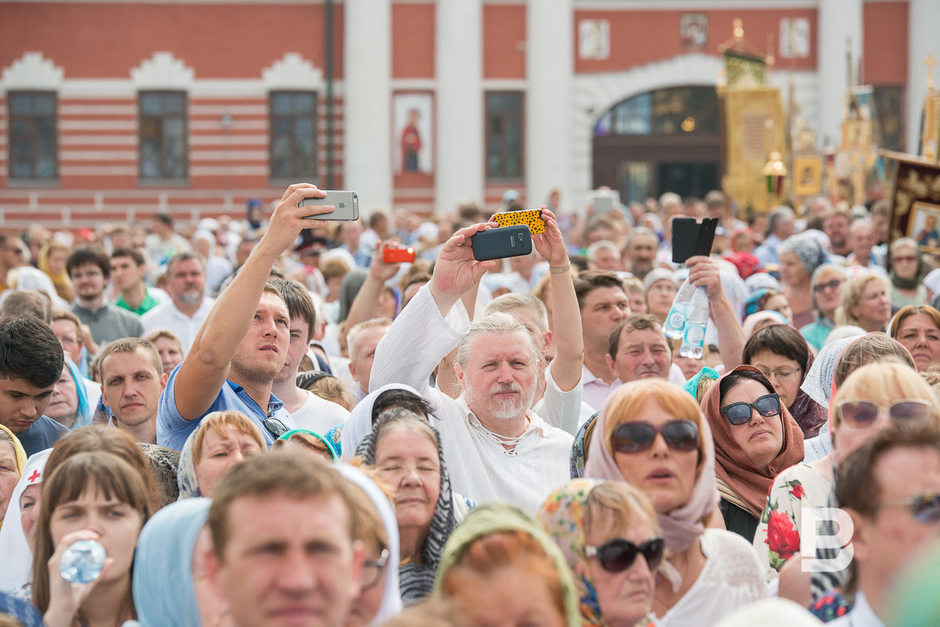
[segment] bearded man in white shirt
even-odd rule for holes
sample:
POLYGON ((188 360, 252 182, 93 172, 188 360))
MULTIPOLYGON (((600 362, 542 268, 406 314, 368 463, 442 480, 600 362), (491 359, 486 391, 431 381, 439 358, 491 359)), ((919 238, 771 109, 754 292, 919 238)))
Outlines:
MULTIPOLYGON (((529 409, 545 366, 530 334, 520 322, 508 314, 496 313, 485 316, 471 325, 461 299, 496 262, 474 260, 470 243, 474 234, 489 229, 492 224, 478 224, 459 230, 445 243, 436 262, 431 282, 420 290, 395 321, 377 348, 370 381, 370 391, 392 382, 410 384, 431 402, 435 410, 432 423, 440 432, 454 491, 482 503, 503 499, 534 513, 552 490, 569 479, 568 458, 573 436, 552 426, 529 409), (428 385, 429 374, 456 345, 458 349, 455 372, 463 393, 455 400, 428 385)), ((548 245, 545 235, 532 235, 535 246, 558 271, 568 265, 567 252, 548 245)))

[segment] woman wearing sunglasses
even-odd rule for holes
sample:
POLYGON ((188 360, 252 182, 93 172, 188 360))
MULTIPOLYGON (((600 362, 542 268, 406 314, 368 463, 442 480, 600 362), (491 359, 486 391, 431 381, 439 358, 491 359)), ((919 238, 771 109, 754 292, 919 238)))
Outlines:
POLYGON ((778 473, 803 459, 803 433, 782 402, 773 385, 760 370, 752 366, 739 366, 719 379, 708 391, 702 401, 702 407, 713 432, 717 462, 718 487, 721 497, 719 507, 727 529, 739 534, 748 541, 752 541, 766 497, 774 478, 778 473))
MULTIPOLYGON (((830 506, 834 467, 876 434, 895 423, 909 423, 929 421, 940 427, 940 404, 930 387, 909 365, 896 361, 884 361, 858 367, 839 386, 831 401, 830 425, 833 453, 809 464, 800 463, 785 470, 777 476, 769 492, 754 539, 754 545, 765 567, 768 580, 773 580, 789 559, 799 552, 803 510, 807 508, 830 506)), ((803 584, 802 597, 794 600, 808 604, 811 599, 809 588, 803 584)), ((840 371, 843 357, 853 358, 853 351, 846 349, 835 370, 840 371)))
POLYGON ((828 418, 828 409, 821 406, 800 388, 814 359, 805 339, 793 328, 786 325, 772 325, 757 332, 748 339, 743 351, 743 363, 754 367, 761 371, 772 384, 781 401, 796 421, 806 438, 815 437, 828 418))
POLYGON ((923 278, 931 269, 922 259, 917 241, 912 238, 901 238, 892 242, 890 247, 891 257, 891 270, 890 274, 891 284, 890 296, 893 307, 897 309, 907 306, 924 304, 928 302, 927 295, 927 288, 923 283, 923 278))
POLYGON ((659 379, 646 379, 622 385, 609 398, 598 418, 585 469, 585 476, 615 481, 625 481, 647 495, 657 514, 667 554, 658 571, 653 606, 656 625, 712 625, 736 608, 765 596, 765 587, 759 563, 752 547, 737 535, 721 529, 708 528, 716 515, 715 453, 710 429, 693 397, 678 386, 659 379))
POLYGON ((260 428, 244 414, 235 409, 209 413, 188 437, 181 451, 177 475, 180 499, 198 496, 211 497, 218 482, 224 474, 250 456, 264 452, 267 448, 260 428))
POLYGON ((563 553, 572 572, 579 597, 583 625, 633 626, 646 618, 652 607, 655 575, 664 554, 665 547, 655 512, 646 496, 625 482, 590 479, 575 479, 553 492, 540 509, 537 517, 563 553))

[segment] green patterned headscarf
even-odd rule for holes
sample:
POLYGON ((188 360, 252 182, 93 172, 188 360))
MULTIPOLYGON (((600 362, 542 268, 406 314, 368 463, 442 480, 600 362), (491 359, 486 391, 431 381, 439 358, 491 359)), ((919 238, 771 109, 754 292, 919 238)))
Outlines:
POLYGON ((588 575, 587 560, 584 554, 585 534, 585 515, 587 498, 593 489, 605 481, 597 479, 574 479, 554 491, 547 499, 539 510, 537 517, 560 549, 572 571, 578 596, 582 625, 599 626, 604 625, 594 584, 588 575))
POLYGON ((582 623, 577 592, 574 581, 564 556, 558 547, 546 533, 539 523, 516 507, 501 503, 491 503, 476 507, 470 511, 466 518, 454 531, 444 547, 435 584, 435 592, 440 592, 442 580, 449 569, 457 563, 466 548, 476 540, 489 534, 504 531, 521 531, 530 535, 541 545, 547 555, 554 561, 562 589, 566 627, 580 627, 582 623))

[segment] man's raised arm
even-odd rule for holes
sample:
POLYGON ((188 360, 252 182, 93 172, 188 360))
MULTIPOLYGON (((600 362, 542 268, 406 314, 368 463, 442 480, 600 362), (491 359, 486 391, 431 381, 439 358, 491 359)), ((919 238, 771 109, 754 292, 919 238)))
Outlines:
POLYGON ((378 345, 370 378, 370 389, 374 390, 389 383, 406 383, 423 393, 428 389, 427 380, 434 368, 457 344, 469 327, 469 319, 463 307, 453 308, 461 296, 476 285, 485 272, 497 266, 495 261, 476 261, 473 256, 470 240, 474 233, 492 228, 493 223, 481 223, 458 230, 444 245, 436 261, 431 281, 419 291, 393 323, 389 331, 378 345))
POLYGON ((199 330, 188 353, 176 373, 175 392, 176 408, 185 420, 196 420, 202 416, 217 396, 228 375, 230 364, 240 342, 247 332, 259 303, 264 285, 278 256, 291 247, 302 229, 311 225, 304 217, 332 212, 332 206, 297 206, 305 198, 324 198, 326 193, 312 184, 293 184, 286 190, 272 216, 267 230, 231 283, 220 295, 199 330))

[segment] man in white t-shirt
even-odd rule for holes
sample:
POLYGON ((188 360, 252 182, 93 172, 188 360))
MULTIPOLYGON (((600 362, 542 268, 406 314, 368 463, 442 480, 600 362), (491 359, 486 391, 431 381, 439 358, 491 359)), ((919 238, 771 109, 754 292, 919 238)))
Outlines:
MULTIPOLYGON (((530 512, 536 511, 550 492, 569 478, 568 459, 573 436, 550 425, 530 409, 543 368, 538 350, 522 323, 507 314, 493 313, 471 323, 459 299, 497 263, 474 261, 470 242, 474 234, 490 227, 482 223, 458 230, 442 247, 431 282, 421 289, 394 322, 377 348, 369 386, 373 390, 392 382, 405 383, 417 389, 435 408, 433 423, 440 431, 445 458, 455 491, 480 503, 502 500, 513 503, 530 512), (455 373, 463 393, 456 400, 427 385, 431 370, 457 346, 455 373)), ((560 272, 568 263, 563 248, 558 259, 549 258, 550 264, 560 272)), ((537 248, 543 248, 545 235, 532 236, 537 248)))
POLYGON ((290 318, 290 337, 286 361, 279 374, 275 377, 272 389, 272 393, 283 402, 296 427, 310 429, 324 436, 330 429, 345 422, 349 415, 348 411, 340 405, 324 399, 296 385, 297 372, 300 362, 307 351, 312 330, 316 328, 316 316, 314 303, 306 288, 296 281, 284 279, 276 279, 272 282, 287 305, 290 318))

